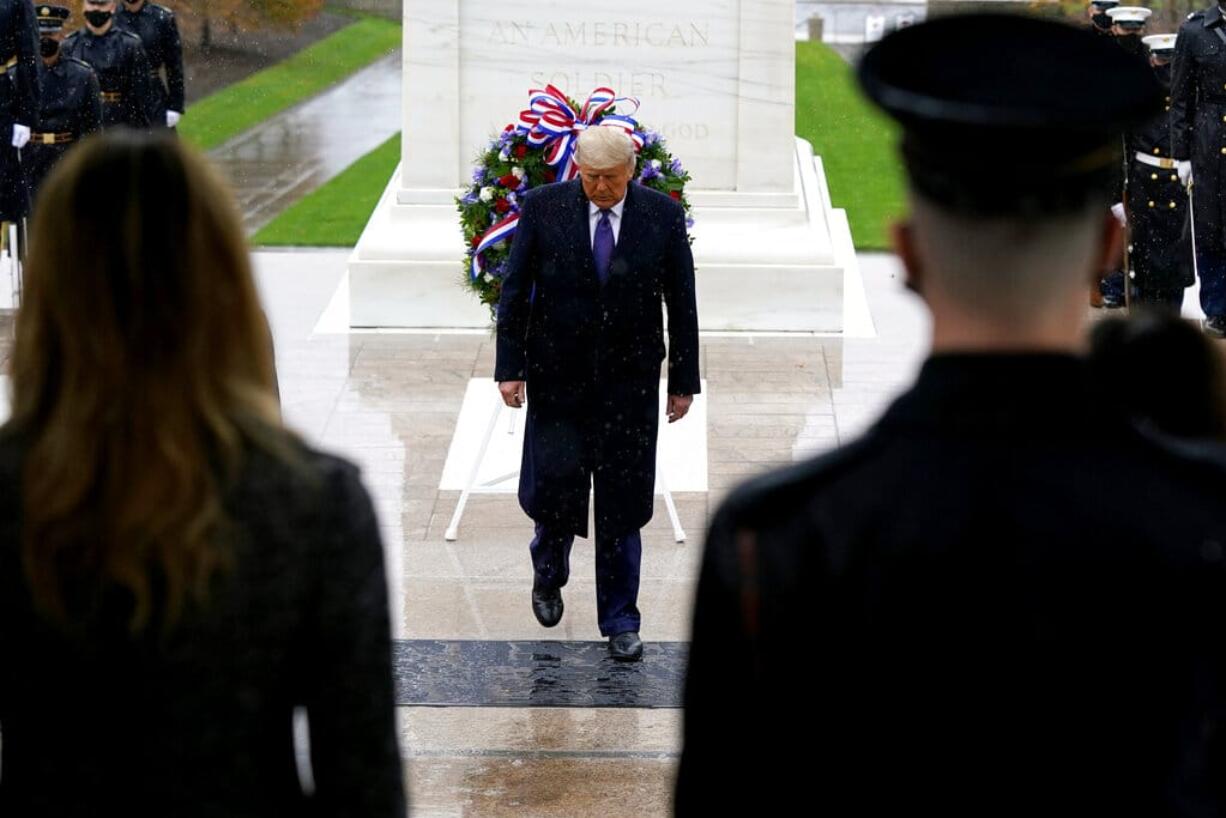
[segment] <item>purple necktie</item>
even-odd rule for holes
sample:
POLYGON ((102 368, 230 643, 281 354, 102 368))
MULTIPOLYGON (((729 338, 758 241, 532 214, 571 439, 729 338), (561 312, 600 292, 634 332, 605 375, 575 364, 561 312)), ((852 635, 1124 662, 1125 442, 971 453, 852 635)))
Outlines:
POLYGON ((596 227, 593 251, 598 280, 602 286, 607 282, 614 246, 614 236, 610 218, 610 210, 602 209, 600 218, 596 227))

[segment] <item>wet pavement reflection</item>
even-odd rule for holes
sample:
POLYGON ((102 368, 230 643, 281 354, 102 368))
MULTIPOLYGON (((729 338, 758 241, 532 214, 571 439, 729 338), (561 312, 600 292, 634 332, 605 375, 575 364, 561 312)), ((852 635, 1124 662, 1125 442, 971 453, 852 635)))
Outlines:
POLYGON ((287 207, 325 183, 401 130, 401 53, 396 51, 314 98, 268 120, 210 152, 210 158, 233 185, 247 229, 253 232, 268 223, 287 207))

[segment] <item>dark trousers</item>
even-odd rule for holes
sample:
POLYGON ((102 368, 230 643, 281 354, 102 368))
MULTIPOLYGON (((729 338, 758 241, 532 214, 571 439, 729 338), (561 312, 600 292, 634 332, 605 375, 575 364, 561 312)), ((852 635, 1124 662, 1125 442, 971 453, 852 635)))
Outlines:
MULTIPOLYGON (((640 631, 641 616, 637 606, 642 544, 639 530, 616 534, 601 530, 598 523, 595 541, 596 584, 598 621, 601 633, 605 638, 629 631, 640 631)), ((570 572, 569 558, 574 539, 574 533, 536 523, 536 535, 530 547, 535 572, 534 587, 545 590, 560 589, 566 585, 570 572)))
POLYGON ((1121 305, 1125 303, 1124 280, 1125 282, 1123 270, 1117 270, 1107 274, 1106 276, 1100 279, 1100 292, 1105 301, 1112 303, 1121 305))
POLYGON ((1226 254, 1221 247, 1213 246, 1217 243, 1202 240, 1198 242, 1196 255, 1197 269, 1200 280, 1200 302, 1205 315, 1209 317, 1226 317, 1226 254))

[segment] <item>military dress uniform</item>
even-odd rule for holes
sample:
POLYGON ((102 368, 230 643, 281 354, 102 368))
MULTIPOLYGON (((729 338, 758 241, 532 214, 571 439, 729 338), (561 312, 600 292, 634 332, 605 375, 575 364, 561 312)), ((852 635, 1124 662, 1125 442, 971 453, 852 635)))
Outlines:
POLYGON ((1094 0, 1087 9, 1092 12, 1091 22, 1087 23, 1087 30, 1094 34, 1102 36, 1112 36, 1111 21, 1107 11, 1119 5, 1119 0, 1094 0))
POLYGON ((34 12, 30 0, 0 0, 0 220, 15 221, 25 217, 29 211, 28 186, 20 152, 11 143, 14 125, 20 124, 32 128, 37 127, 38 91, 37 81, 38 38, 34 12))
POLYGON ((1171 92, 1171 148, 1173 159, 1192 161, 1192 202, 1196 268, 1200 278, 1201 306, 1207 318, 1206 328, 1212 331, 1215 327, 1226 330, 1226 21, 1217 5, 1207 10, 1191 14, 1179 29, 1173 62, 1171 92))
MULTIPOLYGON (((1113 5, 1101 14, 1109 21, 1109 27, 1104 31, 1094 26, 1096 33, 1110 34, 1116 44, 1129 53, 1141 57, 1145 51, 1140 35, 1152 11, 1143 7, 1113 5)), ((1100 291, 1104 308, 1119 308, 1127 305, 1126 274, 1123 266, 1112 271, 1100 281, 1100 291)), ((1125 203, 1125 194, 1133 164, 1126 159, 1136 153, 1130 142, 1130 134, 1125 134, 1123 140, 1124 161, 1120 169, 1113 201, 1117 203, 1125 203)))
MULTIPOLYGON (((1088 366, 1072 354, 1023 345, 1010 349, 948 348, 928 358, 915 382, 864 436, 827 455, 756 480, 735 490, 714 514, 700 569, 684 698, 684 739, 676 790, 676 815, 984 816, 1091 815, 1202 816, 1226 814, 1226 547, 1226 456, 1154 438, 1099 392, 1088 366)), ((1018 16, 1003 27, 997 14, 939 16, 889 36, 862 57, 857 76, 866 95, 902 125, 901 149, 910 190, 927 207, 966 222, 1048 220, 1051 225, 1109 203, 1123 133, 1159 113, 1163 94, 1148 66, 1099 37, 1054 21, 1018 16)), ((957 242, 958 234, 928 233, 928 240, 957 242)), ((996 271, 988 265, 975 286, 988 285, 996 271)))
MULTIPOLYGON (((1170 146, 1169 97, 1171 65, 1154 66, 1155 75, 1168 94, 1163 112, 1129 134, 1127 160, 1129 167, 1127 196, 1129 236, 1129 253, 1134 303, 1179 309, 1183 300, 1184 290, 1194 282, 1189 236, 1186 231, 1187 195, 1179 179, 1170 146)), ((1156 35, 1145 38, 1154 54, 1168 60, 1173 53, 1175 36, 1171 35, 1156 35)))
POLYGON ((97 75, 101 91, 103 130, 120 125, 140 129, 150 129, 155 110, 156 101, 152 87, 151 69, 139 36, 113 26, 103 35, 95 35, 86 28, 80 29, 66 39, 62 46, 62 55, 84 62, 92 67, 97 75))
POLYGON ((114 17, 116 26, 137 35, 141 40, 149 61, 154 104, 152 123, 155 127, 167 124, 166 112, 170 111, 182 114, 185 109, 185 94, 181 37, 174 13, 166 7, 147 2, 139 11, 134 12, 124 7, 119 9, 114 17))
MULTIPOLYGON (((27 174, 32 198, 36 203, 38 191, 52 168, 72 146, 85 136, 101 128, 101 92, 96 73, 88 64, 60 53, 51 66, 40 62, 39 71, 40 99, 40 125, 26 150, 27 174)), ((60 31, 71 12, 67 7, 41 5, 35 8, 40 30, 46 35, 60 31)))

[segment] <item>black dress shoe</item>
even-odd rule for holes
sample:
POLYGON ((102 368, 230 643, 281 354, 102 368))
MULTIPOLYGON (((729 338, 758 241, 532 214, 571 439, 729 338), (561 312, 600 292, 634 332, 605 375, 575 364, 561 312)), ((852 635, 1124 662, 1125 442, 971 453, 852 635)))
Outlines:
POLYGON ((636 661, 641 659, 643 651, 643 644, 637 632, 624 632, 610 638, 610 652, 613 658, 620 661, 636 661))
POLYGON ((1226 338, 1226 316, 1215 316, 1204 319, 1203 327, 1205 334, 1216 339, 1226 338))
POLYGON ((557 625, 562 617, 564 608, 561 590, 543 591, 534 588, 532 592, 532 606, 534 615, 540 624, 545 627, 553 627, 557 625))

